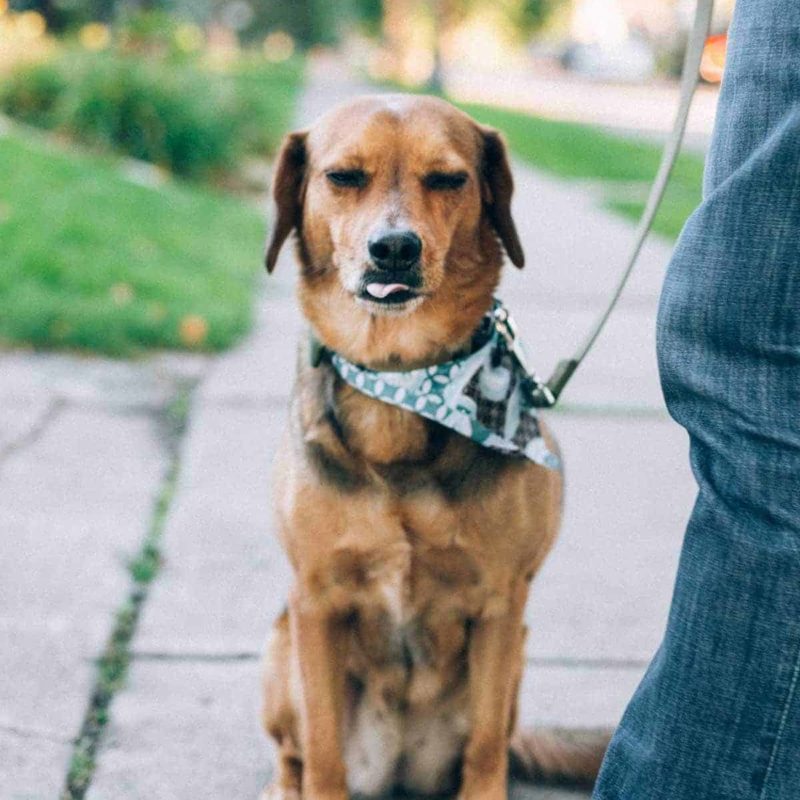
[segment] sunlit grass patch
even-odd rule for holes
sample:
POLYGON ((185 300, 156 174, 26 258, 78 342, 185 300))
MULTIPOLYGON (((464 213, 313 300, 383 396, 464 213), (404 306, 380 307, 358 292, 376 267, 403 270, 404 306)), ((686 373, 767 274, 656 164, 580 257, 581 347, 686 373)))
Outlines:
POLYGON ((170 348, 212 351, 226 348, 243 335, 250 325, 254 282, 259 273, 264 224, 258 211, 239 199, 194 186, 169 181, 157 187, 141 186, 128 179, 114 160, 57 148, 37 138, 14 133, 0 138, 0 332, 0 343, 29 344, 36 348, 64 348, 88 350, 126 357, 150 348, 170 348))

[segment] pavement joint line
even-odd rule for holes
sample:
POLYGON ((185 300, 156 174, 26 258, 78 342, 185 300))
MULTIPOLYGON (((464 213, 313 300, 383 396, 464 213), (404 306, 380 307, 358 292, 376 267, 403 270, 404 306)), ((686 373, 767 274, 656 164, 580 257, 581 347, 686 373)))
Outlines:
MULTIPOLYGON (((116 414, 129 416, 144 415, 160 415, 163 411, 165 404, 159 401, 136 403, 128 403, 121 401, 96 402, 76 400, 60 397, 55 399, 41 415, 34 428, 38 428, 40 421, 50 423, 51 419, 43 419, 49 414, 66 410, 91 411, 111 411, 116 414)), ((289 394, 277 396, 246 397, 227 399, 199 398, 192 404, 197 408, 217 407, 222 408, 258 408, 285 407, 289 394)), ((0 462, 11 451, 33 444, 30 440, 33 429, 0 449, 0 462)), ((35 429, 35 439, 39 438, 41 431, 35 429)))
POLYGON ((608 417, 647 419, 655 419, 667 422, 672 419, 665 408, 656 406, 636 406, 609 404, 596 405, 585 403, 573 403, 565 402, 547 410, 546 413, 567 416, 608 417))
POLYGON ((128 416, 145 415, 158 415, 163 412, 165 405, 163 401, 132 403, 110 400, 106 402, 93 402, 62 398, 61 403, 64 409, 83 411, 111 411, 116 414, 128 416))
POLYGON ((243 410, 256 409, 286 408, 290 395, 288 391, 283 395, 242 396, 230 398, 198 398, 195 404, 195 408, 245 409, 243 410))
POLYGON ((605 669, 644 669, 650 664, 649 660, 643 659, 623 659, 591 658, 547 656, 541 657, 534 656, 526 658, 526 664, 533 666, 574 668, 605 669))
POLYGON ((10 442, 0 449, 0 471, 8 458, 14 454, 34 445, 58 416, 63 409, 65 404, 61 398, 56 398, 50 402, 32 426, 18 438, 10 442))
MULTIPOLYGON (((667 421, 671 419, 665 408, 658 406, 641 406, 608 404, 596 405, 585 403, 570 403, 566 402, 549 409, 545 413, 578 416, 592 416, 658 419, 667 421)), ((268 395, 230 398, 198 397, 194 404, 195 408, 247 409, 286 409, 290 394, 281 395, 268 395)))
MULTIPOLYGON (((57 396, 42 413, 33 428, 37 428, 42 423, 48 423, 53 420, 44 418, 66 410, 91 411, 111 411, 120 415, 158 415, 163 412, 165 405, 164 401, 141 402, 132 403, 123 401, 109 400, 105 402, 76 400, 66 396, 57 396)), ((27 441, 34 431, 28 431, 16 440, 9 443, 4 448, 0 448, 0 460, 4 457, 7 451, 18 449, 20 441, 24 447, 33 442, 27 441)), ((42 431, 35 430, 35 438, 38 439, 42 431)))
MULTIPOLYGON (((132 660, 146 662, 203 663, 228 663, 260 660, 263 654, 259 651, 246 650, 225 652, 209 652, 197 651, 191 652, 147 651, 134 650, 129 654, 132 660)), ((526 664, 533 666, 548 667, 603 669, 644 669, 649 665, 649 659, 620 659, 544 656, 526 657, 526 664)))
POLYGON ((26 726, 12 725, 0 723, 0 732, 9 734, 19 738, 43 740, 64 744, 74 744, 74 738, 64 736, 49 730, 26 726))
POLYGON ((164 432, 164 439, 169 455, 169 462, 154 504, 150 524, 137 554, 128 565, 131 580, 129 593, 117 610, 113 627, 105 646, 96 663, 96 675, 79 732, 73 740, 74 745, 60 800, 84 800, 93 777, 98 753, 115 695, 123 688, 131 660, 131 644, 150 586, 157 575, 160 565, 160 544, 168 513, 173 499, 180 467, 180 444, 187 427, 189 412, 189 403, 193 381, 179 381, 172 402, 163 408, 159 416, 164 432))

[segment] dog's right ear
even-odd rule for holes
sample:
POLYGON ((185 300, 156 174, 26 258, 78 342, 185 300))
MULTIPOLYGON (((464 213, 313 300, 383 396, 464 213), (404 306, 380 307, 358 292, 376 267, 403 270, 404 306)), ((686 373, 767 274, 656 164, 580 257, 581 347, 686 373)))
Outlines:
POLYGON ((479 126, 483 141, 482 171, 483 175, 482 191, 484 206, 494 229, 512 263, 519 268, 524 267, 525 257, 511 212, 511 200, 513 192, 513 180, 506 146, 504 140, 498 131, 487 127, 479 126))
POLYGON ((292 230, 300 228, 302 219, 302 195, 306 162, 306 147, 307 131, 289 133, 284 139, 277 161, 272 188, 272 194, 274 202, 271 231, 266 251, 265 261, 266 269, 270 274, 273 270, 282 246, 292 230))

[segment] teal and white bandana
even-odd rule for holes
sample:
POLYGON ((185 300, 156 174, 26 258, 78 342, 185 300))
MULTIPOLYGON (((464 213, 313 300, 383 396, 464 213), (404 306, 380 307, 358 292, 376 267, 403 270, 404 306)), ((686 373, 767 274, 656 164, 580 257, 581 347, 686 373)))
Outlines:
POLYGON ((485 316, 473 338, 473 348, 469 355, 429 367, 403 371, 375 371, 354 364, 337 353, 330 353, 330 361, 343 380, 362 393, 390 404, 406 409, 451 429, 485 446, 508 454, 521 456, 545 467, 559 469, 559 458, 549 451, 541 434, 534 399, 534 392, 542 386, 539 380, 527 370, 513 333, 513 325, 504 306, 496 299, 493 307, 485 316))

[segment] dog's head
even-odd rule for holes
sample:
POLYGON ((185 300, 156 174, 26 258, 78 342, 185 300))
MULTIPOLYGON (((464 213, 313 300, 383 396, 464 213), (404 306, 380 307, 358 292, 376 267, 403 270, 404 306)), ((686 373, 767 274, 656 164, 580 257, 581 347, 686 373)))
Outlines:
POLYGON ((525 260, 510 211, 513 184, 504 143, 497 132, 481 126, 444 101, 426 97, 392 95, 360 98, 328 113, 308 130, 287 135, 279 156, 273 187, 276 211, 266 257, 267 269, 272 272, 283 242, 296 230, 301 270, 300 298, 305 312, 325 345, 360 363, 393 368, 429 362, 463 346, 490 304, 502 264, 501 243, 512 262, 520 268, 525 260))

